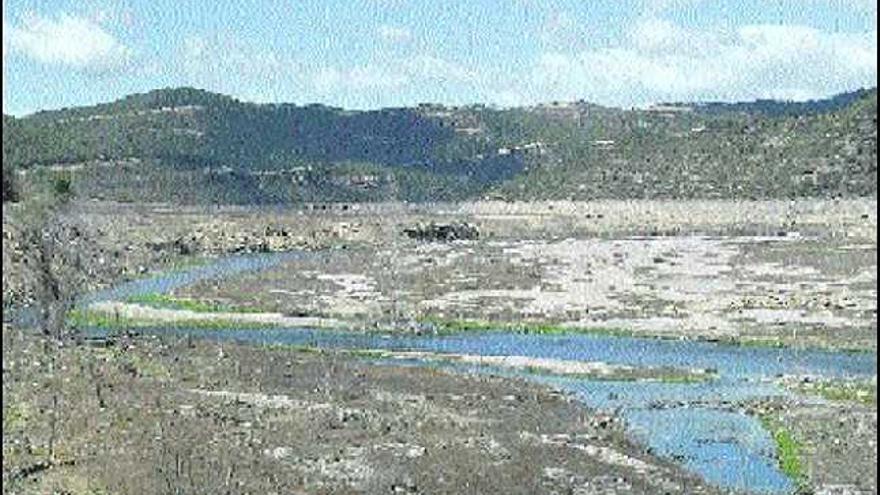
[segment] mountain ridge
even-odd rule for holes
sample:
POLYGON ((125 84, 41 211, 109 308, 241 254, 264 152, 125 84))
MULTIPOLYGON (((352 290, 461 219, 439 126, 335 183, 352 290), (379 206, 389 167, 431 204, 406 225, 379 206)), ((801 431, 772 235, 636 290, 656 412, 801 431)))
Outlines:
MULTIPOLYGON (((489 108, 497 110, 518 110, 579 104, 599 108, 623 111, 637 109, 620 106, 603 105, 582 99, 578 100, 548 101, 533 104, 501 107, 493 104, 475 103, 456 105, 433 102, 424 102, 414 105, 391 106, 372 109, 349 109, 319 102, 301 103, 280 101, 276 102, 253 102, 230 95, 191 86, 167 86, 140 93, 132 93, 110 101, 89 105, 82 105, 52 109, 43 109, 16 117, 7 114, 3 116, 21 119, 71 112, 86 112, 113 106, 146 109, 167 106, 198 105, 222 103, 261 107, 291 107, 295 108, 320 107, 346 113, 363 113, 387 110, 423 108, 489 108)), ((758 98, 751 100, 730 101, 712 100, 694 100, 660 101, 648 106, 670 106, 689 107, 711 111, 722 110, 764 113, 771 115, 819 113, 839 109, 876 91, 877 87, 863 87, 838 93, 826 97, 801 100, 774 98, 758 98), (764 106, 786 108, 785 112, 769 110, 764 106)))
POLYGON ((114 198, 138 185, 129 179, 138 175, 187 177, 188 187, 205 189, 205 194, 160 194, 154 199, 186 202, 227 201, 243 203, 404 199, 414 201, 469 199, 488 196, 509 199, 566 199, 688 197, 772 197, 842 195, 876 196, 876 88, 855 91, 819 101, 664 104, 645 109, 624 110, 585 102, 558 102, 504 110, 484 105, 450 106, 431 104, 375 110, 349 110, 317 104, 247 103, 225 95, 188 87, 159 89, 92 106, 38 112, 18 119, 4 114, 4 163, 29 172, 50 167, 88 170, 71 174, 77 193, 89 197, 114 198))

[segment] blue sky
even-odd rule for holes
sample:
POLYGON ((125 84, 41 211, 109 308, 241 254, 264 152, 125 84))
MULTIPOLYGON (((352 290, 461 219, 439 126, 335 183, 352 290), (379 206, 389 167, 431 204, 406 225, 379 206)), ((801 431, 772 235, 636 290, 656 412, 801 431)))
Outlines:
POLYGON ((109 101, 131 93, 171 86, 194 86, 258 102, 323 103, 351 108, 373 108, 431 102, 458 104, 479 102, 507 106, 576 99, 617 106, 640 106, 660 101, 743 100, 758 98, 808 99, 877 84, 877 11, 873 0, 334 0, 3 0, 3 112, 21 115, 37 110, 109 101))

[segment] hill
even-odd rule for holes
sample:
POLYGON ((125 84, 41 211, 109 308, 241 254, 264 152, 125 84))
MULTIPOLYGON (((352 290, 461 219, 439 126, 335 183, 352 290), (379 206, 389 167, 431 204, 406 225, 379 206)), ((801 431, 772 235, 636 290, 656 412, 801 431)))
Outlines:
POLYGON ((459 107, 425 104, 410 108, 352 111, 320 105, 255 104, 192 88, 160 89, 93 106, 39 112, 22 118, 3 117, 4 188, 9 166, 24 171, 25 184, 34 184, 64 173, 79 196, 109 199, 183 202, 268 203, 387 200, 444 201, 489 196, 507 199, 688 198, 715 197, 876 196, 876 89, 853 92, 819 102, 665 105, 639 110, 606 108, 581 101, 502 110, 481 105, 459 107))
POLYGON ((602 140, 570 142, 566 156, 521 175, 498 188, 499 196, 514 198, 574 198, 770 198, 848 196, 876 196, 877 94, 873 89, 846 106, 831 112, 772 117, 760 113, 728 112, 707 115, 688 107, 660 106, 647 110, 633 110, 620 115, 621 125, 604 133, 602 140))
POLYGON ((860 89, 855 91, 842 93, 826 99, 801 101, 757 100, 749 102, 726 103, 722 102, 704 102, 694 106, 697 111, 708 114, 715 114, 731 112, 736 112, 774 116, 796 116, 826 113, 842 109, 864 98, 869 98, 872 90, 860 89))

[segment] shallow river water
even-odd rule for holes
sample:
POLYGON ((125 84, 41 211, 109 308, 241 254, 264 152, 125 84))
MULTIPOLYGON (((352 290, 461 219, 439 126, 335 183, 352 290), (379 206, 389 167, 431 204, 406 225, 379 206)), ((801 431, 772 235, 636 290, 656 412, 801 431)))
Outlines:
MULTIPOLYGON (((827 377, 871 377, 876 375, 876 355, 820 351, 739 347, 701 342, 577 334, 542 335, 487 331, 435 336, 369 334, 299 328, 281 329, 257 329, 195 330, 155 328, 151 333, 180 335, 187 334, 214 340, 229 340, 259 344, 290 344, 342 349, 380 349, 400 351, 414 350, 481 355, 509 355, 602 362, 619 365, 717 369, 717 379, 699 383, 674 383, 635 381, 610 381, 519 373, 506 370, 431 362, 393 360, 393 364, 450 367, 460 371, 516 375, 539 381, 569 392, 592 408, 615 412, 625 419, 630 436, 661 456, 675 461, 720 487, 751 493, 791 493, 795 487, 776 465, 773 440, 758 420, 737 409, 735 402, 787 394, 772 381, 780 375, 793 374, 827 377)), ((203 279, 224 277, 265 268, 305 253, 287 253, 227 258, 211 264, 124 284, 88 297, 83 303, 105 300, 120 300, 133 295, 168 291, 203 279)))

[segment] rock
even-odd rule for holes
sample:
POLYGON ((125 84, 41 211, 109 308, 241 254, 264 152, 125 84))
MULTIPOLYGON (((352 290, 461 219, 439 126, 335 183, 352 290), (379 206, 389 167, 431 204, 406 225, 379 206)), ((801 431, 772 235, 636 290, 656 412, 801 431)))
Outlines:
POLYGON ((426 225, 418 225, 414 227, 404 229, 404 234, 413 239, 428 241, 442 241, 465 240, 470 240, 479 238, 479 232, 475 226, 465 223, 437 224, 433 222, 426 225))
POLYGON ((190 245, 181 237, 170 241, 151 242, 149 241, 145 243, 145 246, 155 252, 169 252, 180 255, 189 255, 194 253, 195 249, 190 245))

